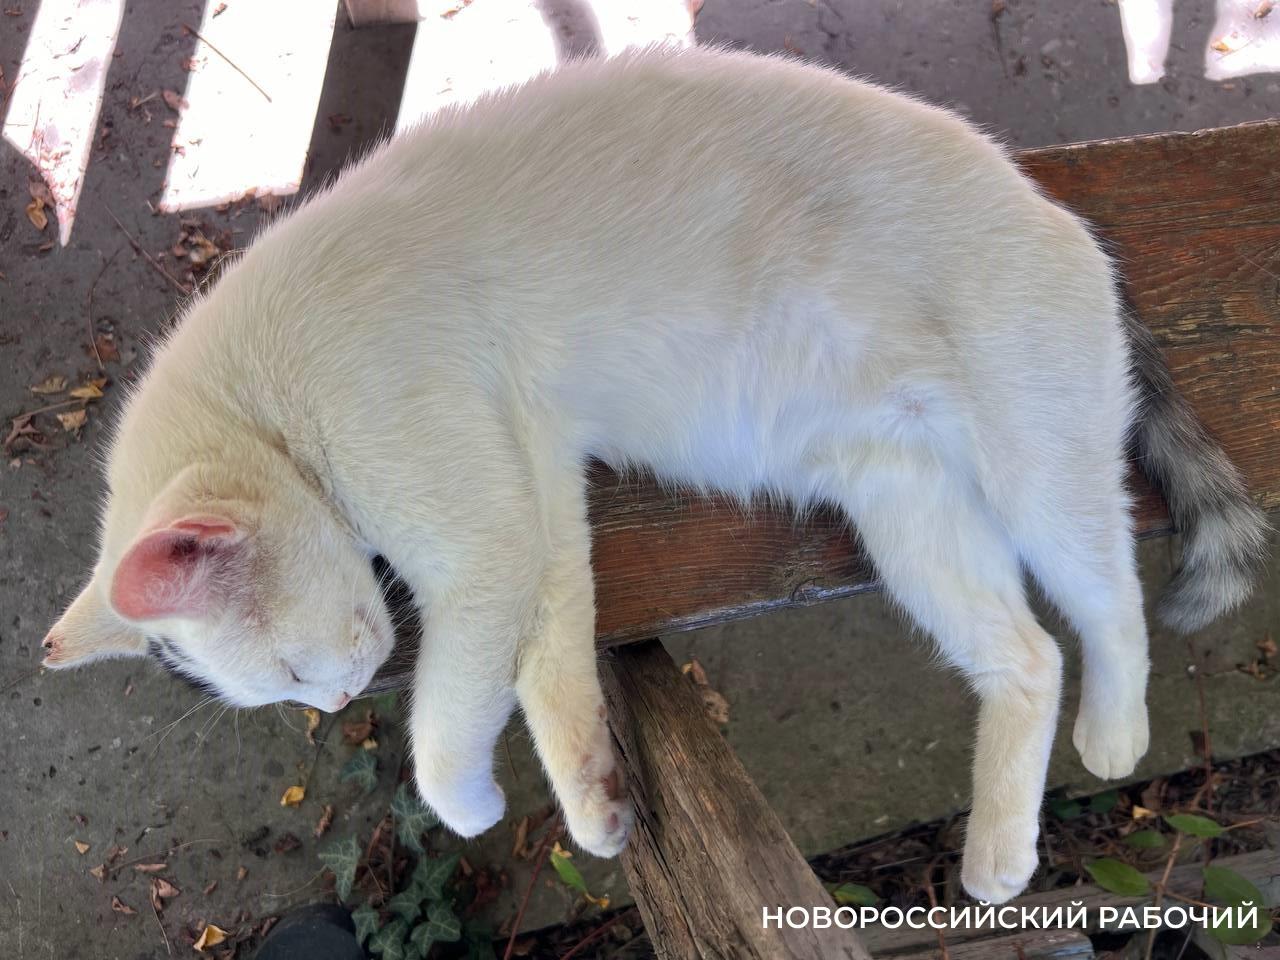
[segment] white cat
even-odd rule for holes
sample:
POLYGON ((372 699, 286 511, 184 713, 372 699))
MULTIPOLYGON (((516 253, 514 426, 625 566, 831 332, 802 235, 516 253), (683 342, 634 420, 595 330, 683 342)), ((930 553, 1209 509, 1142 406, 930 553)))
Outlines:
POLYGON ((1165 610, 1173 624, 1195 628, 1245 598, 1266 530, 1237 473, 1177 396, 1148 338, 1135 366, 1110 264, 1079 220, 1040 196, 999 147, 947 112, 792 60, 704 49, 579 62, 431 121, 377 150, 292 214, 268 228, 210 292, 195 297, 130 400, 112 447, 101 553, 91 581, 45 640, 50 667, 157 647, 163 659, 241 706, 289 699, 336 711, 363 689, 393 646, 392 628, 369 562, 379 552, 414 589, 425 627, 412 696, 412 746, 419 791, 450 827, 469 837, 496 823, 505 803, 491 772, 495 740, 518 702, 578 844, 601 856, 619 852, 629 828, 596 673, 584 466, 591 456, 698 488, 838 504, 856 526, 890 593, 982 697, 963 881, 971 895, 999 902, 1021 891, 1036 865, 1037 817, 1061 689, 1061 654, 1026 605, 1025 565, 1083 639, 1084 683, 1074 740, 1088 769, 1105 778, 1128 775, 1147 747, 1145 626, 1124 481, 1131 433, 1186 535, 1184 567, 1165 610))

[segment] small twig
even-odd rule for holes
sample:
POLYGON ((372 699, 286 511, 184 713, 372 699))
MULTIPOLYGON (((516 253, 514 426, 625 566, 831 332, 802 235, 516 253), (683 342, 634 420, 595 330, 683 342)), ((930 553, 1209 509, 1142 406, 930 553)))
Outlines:
POLYGON ((0 694, 6 693, 11 689, 31 678, 38 675, 42 670, 38 668, 30 671, 15 678, 0 688, 0 694))
MULTIPOLYGON (((1181 846, 1184 834, 1178 833, 1175 837, 1174 842, 1167 860, 1160 880, 1156 885, 1156 892, 1153 902, 1154 907, 1159 910, 1165 895, 1165 889, 1181 846)), ((1149 933, 1143 960, 1151 960, 1154 948, 1156 936, 1159 931, 1159 927, 1153 927, 1149 933)))
POLYGON ((88 398, 75 398, 69 400, 43 406, 36 409, 18 414, 10 420, 28 419, 39 414, 72 406, 85 405, 88 403, 88 398))
POLYGON ((598 927, 561 956, 560 960, 569 960, 591 943, 599 939, 609 930, 624 918, 634 913, 633 909, 622 910, 609 920, 598 927))
POLYGON ((309 787, 312 778, 318 763, 319 758, 324 746, 327 744, 329 736, 338 719, 338 715, 334 714, 331 718, 329 723, 319 738, 316 739, 315 750, 312 761, 306 777, 302 785, 305 794, 309 787))
POLYGON ((157 908, 156 908, 154 899, 148 898, 153 910, 153 914, 161 931, 168 955, 172 957, 172 949, 157 908))
POLYGON ((1207 812, 1213 812, 1213 786, 1212 749, 1208 725, 1206 699, 1203 678, 1192 641, 1188 639, 1187 647, 1192 663, 1198 698, 1198 707, 1201 724, 1202 746, 1205 775, 1205 781, 1196 797, 1196 802, 1199 803, 1201 792, 1204 797, 1203 809, 1207 812))
POLYGON ((1202 901, 1181 895, 1173 891, 1166 891, 1165 895, 1169 898, 1191 905, 1213 909, 1213 906, 1202 901))
MULTIPOLYGON (((924 873, 924 888, 931 908, 938 908, 938 903, 933 882, 933 874, 942 856, 936 856, 927 866, 924 873)), ((940 955, 940 960, 951 960, 948 948, 942 927, 938 925, 935 929, 940 955)))
POLYGON ((271 98, 263 88, 258 84, 233 61, 210 41, 189 25, 184 24, 183 29, 206 45, 263 95, 268 102, 273 102, 271 98))
POLYGON ((156 853, 142 856, 108 867, 109 871, 113 874, 117 873, 127 867, 147 861, 166 860, 179 850, 196 844, 221 842, 219 838, 203 838, 182 843, 171 847, 164 853, 156 853))
POLYGON ((557 812, 539 846, 532 874, 514 920, 509 938, 502 960, 511 960, 521 923, 540 872, 548 857, 554 841, 559 837, 562 827, 561 813, 557 812))
POLYGON ((105 372, 105 367, 97 343, 96 330, 93 311, 94 293, 97 285, 106 270, 120 252, 120 247, 104 263, 91 284, 87 296, 87 310, 89 333, 89 339, 97 364, 99 372, 105 372))
POLYGON ((176 289, 185 296, 190 296, 192 291, 184 284, 171 275, 154 257, 145 250, 110 209, 106 208, 109 215, 137 253, 155 270, 163 277, 176 289))

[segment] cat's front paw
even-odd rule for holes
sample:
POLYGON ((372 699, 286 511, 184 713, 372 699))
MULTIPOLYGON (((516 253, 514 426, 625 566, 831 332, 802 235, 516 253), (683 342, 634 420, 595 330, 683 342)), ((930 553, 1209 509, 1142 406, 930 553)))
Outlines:
POLYGON ((1082 703, 1073 731, 1073 742, 1087 771, 1102 779, 1116 779, 1130 775, 1148 748, 1149 735, 1147 710, 1144 700, 1127 709, 1103 710, 1089 707, 1082 703))
POLYGON ((617 856, 625 846, 634 818, 632 807, 627 796, 621 770, 610 752, 605 759, 595 762, 589 760, 584 764, 579 787, 570 798, 561 798, 568 830, 575 843, 591 854, 602 857, 617 856))
POLYGON ((1035 821, 1025 824, 1002 822, 984 824, 971 819, 964 848, 961 879, 965 890, 976 899, 995 904, 1004 902, 1016 896, 1025 889, 1038 864, 1036 842, 1038 827, 1035 821))
POLYGON ((446 784, 426 782, 422 777, 416 778, 418 792, 425 804, 435 812, 443 825, 463 838, 471 838, 482 834, 500 821, 505 810, 505 794, 495 781, 490 776, 465 784, 446 784))

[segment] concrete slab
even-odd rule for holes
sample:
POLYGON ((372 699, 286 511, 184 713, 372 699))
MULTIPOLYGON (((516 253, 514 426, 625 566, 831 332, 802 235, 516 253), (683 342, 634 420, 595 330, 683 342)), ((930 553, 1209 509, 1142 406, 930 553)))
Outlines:
MULTIPOLYGON (((133 960, 169 956, 139 874, 104 886, 87 874, 113 843, 130 847, 126 859, 174 848, 169 875, 183 892, 164 911, 163 929, 178 951, 182 925, 202 920, 230 921, 240 909, 260 917, 321 894, 312 828, 323 802, 336 805, 335 833, 369 833, 387 801, 403 739, 393 722, 378 735, 383 778, 371 797, 336 779, 350 746, 310 747, 297 716, 268 710, 214 717, 192 692, 142 664, 117 663, 70 675, 40 675, 38 643, 45 629, 80 583, 92 560, 99 477, 93 462, 121 391, 176 304, 172 287, 136 256, 107 212, 112 211, 149 252, 166 252, 181 229, 176 216, 154 216, 172 149, 174 115, 156 93, 185 90, 196 41, 181 26, 200 23, 205 4, 134 0, 126 8, 68 247, 49 247, 55 227, 38 232, 26 218, 29 164, 11 142, 0 146, 0 411, 7 419, 46 402, 27 389, 54 374, 79 382, 98 373, 88 345, 92 290, 94 334, 110 334, 121 356, 105 365, 113 382, 79 434, 65 433, 50 412, 34 420, 53 446, 0 465, 0 920, 0 940, 18 956, 133 960), (280 807, 280 794, 314 766, 307 798, 299 809, 280 807), (273 846, 288 832, 299 837, 299 848, 277 854, 273 846), (129 917, 110 910, 113 893, 140 912, 129 917)), ((922 4, 844 0, 707 0, 697 25, 698 40, 804 53, 953 106, 1019 145, 1236 122, 1280 113, 1280 83, 1273 73, 1210 83, 1202 74, 1215 11, 1207 0, 1177 4, 1165 79, 1147 87, 1130 86, 1117 8, 1104 2, 1070 5, 1010 0, 993 28, 988 1, 922 4)), ((727 734, 805 851, 815 852, 964 805, 973 707, 959 683, 934 667, 876 597, 859 599, 671 639, 678 659, 695 652, 733 708, 727 734)), ((1253 644, 1280 626, 1276 566, 1249 609, 1193 642, 1156 634, 1152 752, 1144 772, 1182 767, 1195 760, 1188 732, 1200 727, 1189 663, 1203 672, 1215 748, 1226 756, 1280 744, 1276 680, 1258 681, 1235 669, 1253 658, 1253 644)), ((339 16, 311 136, 307 185, 319 183, 347 157, 395 124, 414 40, 412 27, 347 28, 339 16)), ((514 726, 500 769, 511 802, 509 822, 465 849, 472 862, 506 868, 511 885, 489 909, 497 923, 512 914, 529 866, 510 862, 511 824, 547 800, 524 733, 514 726)), ((39 3, 26 0, 0 18, 0 104, 7 105, 39 3)), ((572 905, 562 887, 540 883, 528 919, 534 926, 557 921, 572 905)), ((252 205, 241 212, 199 214, 246 243, 263 215, 252 205)), ((592 892, 625 895, 616 862, 583 864, 592 892)), ((1054 761, 1053 782, 1088 787, 1063 732, 1054 761)), ((1167 545, 1143 548, 1151 588, 1167 578, 1167 545)), ((561 37, 560 50, 594 49, 586 37, 561 37)), ((229 0, 224 17, 249 9, 229 0)))

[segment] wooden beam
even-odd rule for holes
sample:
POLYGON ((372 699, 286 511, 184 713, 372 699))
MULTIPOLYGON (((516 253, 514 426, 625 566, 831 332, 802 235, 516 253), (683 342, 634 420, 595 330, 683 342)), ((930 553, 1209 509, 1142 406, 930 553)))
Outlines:
POLYGON ((605 693, 636 816, 636 824, 622 859, 630 886, 659 957, 668 960, 703 958, 795 960, 852 960, 869 956, 851 931, 792 928, 784 924, 763 926, 763 908, 835 906, 711 720, 691 683, 680 672, 659 642, 653 640, 615 651, 601 666, 605 693))
MULTIPOLYGON (((1176 382, 1246 476, 1257 500, 1266 508, 1280 507, 1280 204, 1280 120, 1199 132, 1094 142, 1022 152, 1015 159, 1046 193, 1091 221, 1125 275, 1128 294, 1164 350, 1176 382)), ((760 506, 749 514, 723 498, 668 493, 648 478, 621 478, 599 465, 592 472, 590 509, 600 645, 606 646, 755 615, 768 610, 852 595, 875 588, 874 573, 842 519, 823 510, 801 524, 787 511, 760 506)), ((1172 532, 1162 501, 1136 474, 1138 534, 1151 537, 1172 532)), ((389 664, 379 680, 380 689, 401 685, 403 669, 389 664)))

